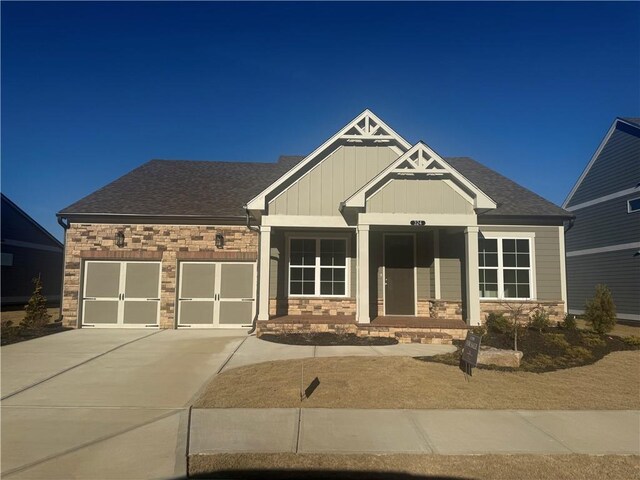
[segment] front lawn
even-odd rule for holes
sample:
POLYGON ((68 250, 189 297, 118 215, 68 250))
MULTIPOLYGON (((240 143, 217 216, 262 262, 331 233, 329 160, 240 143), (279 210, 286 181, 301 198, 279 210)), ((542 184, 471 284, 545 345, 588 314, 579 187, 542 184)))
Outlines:
POLYGON ((201 408, 345 408, 482 409, 640 409, 640 351, 615 351, 592 365, 543 373, 475 369, 472 378, 467 380, 458 367, 439 363, 430 363, 407 357, 340 357, 268 362, 229 370, 212 379, 193 406, 201 408), (300 401, 301 372, 304 363, 304 388, 317 377, 320 383, 310 398, 300 401))

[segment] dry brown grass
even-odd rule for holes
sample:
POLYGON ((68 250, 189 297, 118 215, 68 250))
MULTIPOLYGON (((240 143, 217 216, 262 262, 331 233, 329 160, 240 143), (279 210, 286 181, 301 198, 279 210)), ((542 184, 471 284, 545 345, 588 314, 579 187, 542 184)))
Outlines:
MULTIPOLYGON (((13 310, 7 310, 0 312, 0 316, 1 322, 11 321, 14 325, 18 325, 24 318, 25 314, 24 308, 20 308, 13 310)), ((47 308, 47 312, 51 315, 51 321, 53 322, 60 318, 60 307, 55 307, 51 308, 47 308)))
MULTIPOLYGON (((633 336, 640 336, 640 321, 638 325, 616 324, 611 332, 609 332, 610 335, 614 335, 622 337, 633 336)), ((576 319, 576 322, 579 329, 585 330, 589 330, 590 327, 585 320, 581 319, 576 319)))
POLYGON ((223 478, 353 478, 366 479, 377 478, 393 478, 393 473, 402 478, 411 475, 420 476, 410 478, 442 478, 512 480, 518 479, 553 480, 572 480, 605 478, 609 480, 627 480, 638 477, 640 473, 640 456, 543 455, 483 455, 461 456, 421 455, 352 455, 290 454, 236 454, 194 455, 189 458, 189 475, 204 478, 214 478, 218 475, 223 478), (357 472, 370 472, 359 476, 357 472), (286 473, 277 474, 278 470, 286 473))
POLYGON ((216 376, 206 387, 194 406, 204 408, 293 408, 298 407, 333 408, 500 409, 640 409, 640 351, 613 352, 593 365, 540 374, 523 372, 506 372, 476 369, 468 382, 458 368, 442 364, 428 363, 405 357, 357 357, 313 358, 304 360, 305 387, 317 376, 321 383, 313 394, 301 404, 299 397, 302 360, 278 361, 237 368, 216 376))

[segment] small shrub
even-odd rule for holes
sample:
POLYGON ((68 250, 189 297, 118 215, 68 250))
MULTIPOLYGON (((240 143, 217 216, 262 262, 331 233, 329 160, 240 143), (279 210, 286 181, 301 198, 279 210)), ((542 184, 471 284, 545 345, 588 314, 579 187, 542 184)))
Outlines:
POLYGON ((585 362, 592 358, 592 354, 587 348, 577 346, 573 346, 568 348, 566 352, 569 357, 573 359, 581 362, 585 362))
POLYGON ((561 323, 561 328, 569 330, 576 330, 577 328, 577 324, 575 316, 571 314, 567 313, 561 323))
POLYGON ((487 331, 487 330, 486 326, 482 325, 478 326, 476 326, 470 329, 471 333, 478 335, 482 337, 482 336, 486 335, 487 331))
POLYGON ((612 330, 616 323, 616 308, 610 291, 606 285, 597 285, 595 295, 587 302, 585 312, 585 319, 596 333, 604 334, 612 330))
POLYGON ((627 337, 623 337, 622 340, 627 344, 633 347, 640 347, 640 336, 629 336, 627 337))
POLYGON ((600 336, 596 334, 588 333, 582 333, 581 338, 582 336, 582 343, 586 346, 592 348, 601 347, 606 345, 606 341, 600 336))
POLYGON ((563 334, 556 334, 550 333, 544 335, 545 341, 550 344, 554 346, 563 350, 567 350, 570 346, 569 342, 565 338, 563 334))
POLYGON ((529 369, 537 371, 543 371, 555 366, 554 359, 550 356, 546 354, 538 354, 528 360, 527 365, 529 369))
POLYGON ((509 333, 513 329, 510 321, 502 314, 498 314, 491 312, 487 317, 486 324, 487 330, 493 332, 503 334, 509 333))
POLYGON ((33 278, 34 289, 33 293, 28 303, 25 307, 25 316, 21 323, 21 326, 27 329, 39 329, 44 327, 50 322, 51 316, 47 310, 46 303, 46 299, 42 294, 42 285, 40 276, 33 278))
POLYGON ((545 329, 549 327, 551 323, 549 314, 543 307, 538 307, 530 317, 528 324, 528 327, 537 330, 541 333, 545 329))

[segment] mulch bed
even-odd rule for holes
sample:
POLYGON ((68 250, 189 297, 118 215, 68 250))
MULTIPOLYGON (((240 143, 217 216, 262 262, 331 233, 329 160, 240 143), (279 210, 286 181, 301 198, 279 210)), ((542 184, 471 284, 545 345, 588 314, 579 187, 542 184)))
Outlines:
MULTIPOLYGON (((518 350, 523 352, 523 357, 519 369, 478 364, 478 368, 511 371, 515 370, 539 373, 593 364, 611 352, 640 349, 639 345, 633 341, 606 334, 602 335, 585 331, 556 328, 547 328, 542 331, 527 329, 520 332, 518 338, 518 350)), ((504 334, 493 332, 488 332, 482 336, 481 345, 510 350, 514 348, 513 337, 509 334, 504 334)), ((458 351, 448 354, 418 358, 422 360, 455 365, 459 364, 463 341, 455 341, 452 343, 458 347, 458 351)))
POLYGON ((283 344, 294 345, 334 346, 377 346, 394 345, 398 343, 397 339, 393 338, 379 337, 359 337, 353 334, 339 334, 324 332, 318 333, 307 333, 285 334, 262 334, 259 338, 266 341, 283 344))
POLYGON ((39 329, 27 329, 18 325, 14 326, 3 326, 1 334, 0 345, 7 345, 45 336, 58 333, 69 330, 72 328, 62 326, 62 324, 57 321, 39 329))

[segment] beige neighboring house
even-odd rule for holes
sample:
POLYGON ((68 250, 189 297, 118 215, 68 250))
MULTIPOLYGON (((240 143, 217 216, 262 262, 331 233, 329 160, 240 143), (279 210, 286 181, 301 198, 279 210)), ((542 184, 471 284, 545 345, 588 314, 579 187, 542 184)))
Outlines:
POLYGON ((259 333, 283 329, 355 332, 360 335, 395 335, 402 331, 462 334, 465 328, 483 323, 488 312, 524 306, 525 312, 542 305, 559 318, 567 311, 563 222, 573 215, 468 157, 443 158, 422 141, 412 145, 368 109, 364 111, 306 157, 281 157, 277 163, 243 163, 152 160, 57 214, 67 226, 65 240, 64 324, 74 327, 146 327, 150 328, 257 327, 259 333))

